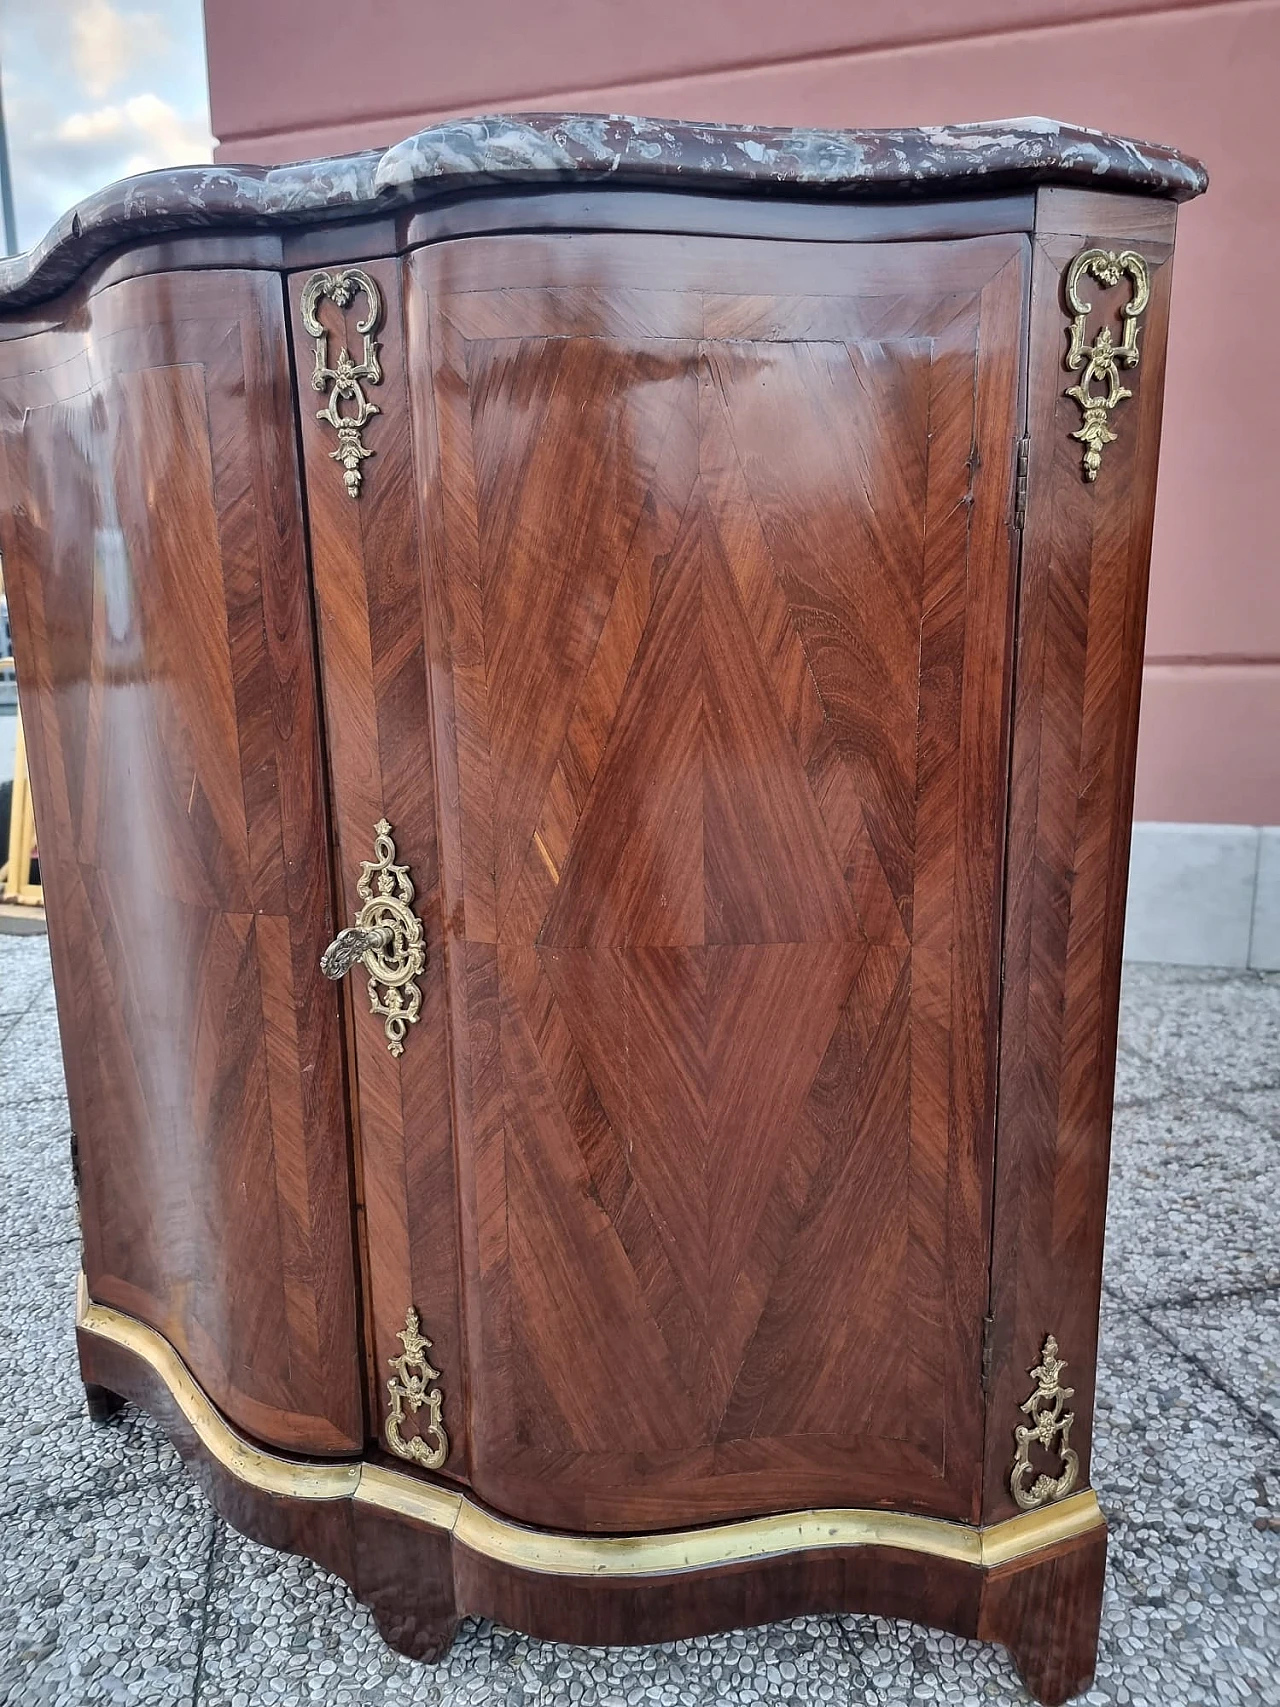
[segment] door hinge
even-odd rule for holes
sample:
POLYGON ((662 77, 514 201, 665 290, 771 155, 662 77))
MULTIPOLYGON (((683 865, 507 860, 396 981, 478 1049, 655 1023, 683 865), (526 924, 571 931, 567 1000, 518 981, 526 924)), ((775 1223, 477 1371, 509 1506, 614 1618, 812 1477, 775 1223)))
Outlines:
POLYGON ((1024 529, 1027 500, 1030 437, 1025 435, 1018 440, 1016 463, 1014 518, 1014 527, 1020 531, 1024 529))
POLYGON ((989 1388, 993 1353, 993 1338, 994 1318, 990 1316, 983 1316, 981 1359, 981 1385, 984 1392, 989 1388))

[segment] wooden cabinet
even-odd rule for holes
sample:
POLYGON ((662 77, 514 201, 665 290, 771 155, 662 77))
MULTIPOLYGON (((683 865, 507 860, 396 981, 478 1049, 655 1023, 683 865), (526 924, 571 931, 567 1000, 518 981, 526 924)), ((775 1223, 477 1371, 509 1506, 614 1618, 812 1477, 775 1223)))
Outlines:
POLYGON ((0 522, 31 751, 86 1232, 79 1348, 95 1407, 125 1395, 149 1405, 205 1470, 233 1522, 342 1571, 405 1652, 438 1653, 466 1611, 571 1641, 657 1640, 807 1611, 869 1609, 1004 1641, 1042 1701, 1061 1702, 1092 1675, 1106 1536, 1088 1465, 1124 885, 1175 202, 1203 189, 1202 169, 1173 154, 1044 124, 919 133, 742 132, 569 118, 447 125, 377 155, 225 179, 216 193, 175 172, 140 217, 126 191, 37 254, 0 267, 0 522))

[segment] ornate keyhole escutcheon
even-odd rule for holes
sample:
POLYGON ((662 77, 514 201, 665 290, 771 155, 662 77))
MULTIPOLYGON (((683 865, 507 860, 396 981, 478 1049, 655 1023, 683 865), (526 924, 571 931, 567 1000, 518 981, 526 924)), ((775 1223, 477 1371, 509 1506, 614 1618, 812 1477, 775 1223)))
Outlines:
POLYGON ((303 289, 300 307, 304 327, 315 343, 315 363, 310 383, 315 391, 329 393, 325 407, 317 412, 317 418, 336 429, 339 445, 329 456, 342 466, 344 483, 349 497, 358 498, 362 483, 361 461, 374 454, 363 442, 363 430, 369 419, 381 411, 367 397, 362 386, 381 383, 382 375, 373 334, 381 320, 382 308, 380 293, 373 279, 360 268, 332 272, 323 270, 311 275, 303 289), (329 364, 329 337, 317 314, 320 302, 327 298, 343 311, 361 294, 367 302, 367 312, 357 322, 355 331, 363 337, 363 358, 357 363, 343 342, 334 365, 329 364))
POLYGON ((1065 1403, 1075 1391, 1061 1382, 1066 1363, 1059 1358, 1057 1340, 1051 1333, 1044 1341, 1039 1364, 1028 1372, 1036 1382, 1036 1390, 1019 1408, 1031 1420, 1015 1428, 1016 1454, 1010 1477, 1010 1488, 1017 1505, 1024 1510, 1032 1510, 1068 1495, 1076 1481, 1079 1468, 1078 1456, 1068 1443, 1075 1414, 1065 1410, 1065 1403), (1062 1468, 1057 1478, 1038 1471, 1031 1461, 1031 1448, 1036 1444, 1059 1457, 1062 1468))
POLYGON ((385 1430, 386 1443, 396 1455, 432 1470, 439 1468, 447 1461, 450 1443, 442 1419, 443 1394, 440 1388, 429 1384, 439 1380, 440 1373, 426 1357, 433 1343, 421 1333, 418 1312, 411 1306, 406 1313, 405 1326, 397 1335, 404 1348, 399 1356, 389 1360, 394 1375, 387 1383, 390 1405, 385 1430), (418 1432, 406 1438, 403 1433, 407 1410, 414 1418, 425 1406, 426 1416, 418 1425, 418 1432))
POLYGON ((382 818, 375 827, 374 860, 363 862, 356 890, 363 903, 353 926, 341 931, 322 953, 319 966, 326 977, 336 981, 361 962, 369 976, 368 989, 371 1011, 383 1018, 388 1050, 395 1057, 402 1055, 407 1027, 417 1022, 421 1006, 421 991, 416 980, 425 967, 424 929, 412 909, 416 893, 406 865, 396 863, 396 851, 390 824, 382 818))
POLYGON ((1082 425, 1071 436, 1085 445, 1082 463, 1083 478, 1091 482, 1097 478, 1104 447, 1119 437, 1110 426, 1111 412, 1133 393, 1120 382, 1120 368, 1135 368, 1139 361, 1139 319, 1151 295, 1145 259, 1130 249, 1118 253, 1093 247, 1078 254, 1068 267, 1064 288, 1068 305, 1073 314, 1066 365, 1068 372, 1081 372, 1081 380, 1064 393, 1078 402, 1085 416, 1082 425), (1091 304, 1080 295, 1081 281, 1091 276, 1109 289, 1128 279, 1132 295, 1120 312, 1124 335, 1117 344, 1109 327, 1101 327, 1091 345, 1084 342, 1091 304))

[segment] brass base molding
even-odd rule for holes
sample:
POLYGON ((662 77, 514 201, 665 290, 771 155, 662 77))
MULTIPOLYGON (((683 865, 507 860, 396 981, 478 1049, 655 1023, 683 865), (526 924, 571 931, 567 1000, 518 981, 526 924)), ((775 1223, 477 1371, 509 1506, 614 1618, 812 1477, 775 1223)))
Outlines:
POLYGON ((308 1501, 354 1500, 449 1534, 472 1552, 515 1569, 560 1577, 639 1578, 739 1564, 818 1550, 882 1547, 947 1559, 990 1570, 1105 1526, 1094 1491, 1085 1490, 1040 1509, 982 1528, 934 1518, 877 1510, 839 1509, 793 1512, 678 1532, 627 1536, 566 1535, 529 1528, 494 1514, 460 1492, 396 1470, 365 1463, 304 1461, 273 1454, 241 1437, 218 1412, 166 1339, 136 1319, 90 1300, 83 1274, 79 1282, 77 1327, 112 1343, 147 1363, 164 1384, 205 1449, 232 1476, 262 1492, 308 1501))

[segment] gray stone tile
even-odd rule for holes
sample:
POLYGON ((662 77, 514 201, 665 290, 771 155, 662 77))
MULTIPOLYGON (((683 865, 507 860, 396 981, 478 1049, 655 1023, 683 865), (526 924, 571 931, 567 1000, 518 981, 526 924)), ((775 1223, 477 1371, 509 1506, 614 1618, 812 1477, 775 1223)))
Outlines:
POLYGON ((62 1452, 47 1452, 49 1432, 81 1414, 83 1407, 74 1336, 76 1285, 80 1246, 74 1237, 68 1241, 10 1242, 0 1247, 0 1394, 0 1457, 6 1458, 6 1468, 27 1456, 20 1439, 27 1436, 37 1441, 27 1473, 38 1471, 46 1480, 68 1461, 62 1452))
MULTIPOLYGON (((109 1425, 94 1427, 85 1412, 74 1345, 74 1306, 78 1243, 12 1242, 0 1250, 0 1564, 0 1699, 9 1707, 54 1703, 132 1703, 168 1707, 191 1698, 204 1604, 205 1564, 213 1531, 213 1516, 170 1445, 149 1421, 128 1410, 109 1425)), ((45 1164, 40 1144, 34 1140, 19 1158, 38 1170, 45 1164)), ((13 1197, 0 1186, 6 1223, 13 1197)))
POLYGON ((1250 944, 1250 963, 1253 967, 1280 970, 1280 826, 1263 827, 1259 833, 1259 856, 1250 944))
POLYGON ((1197 1359, 1221 1385, 1238 1397, 1248 1410, 1273 1429, 1280 1457, 1280 1289, 1267 1294, 1254 1294, 1173 1308, 1153 1308, 1149 1320, 1172 1338, 1181 1350, 1197 1359))
POLYGON ((37 1000, 48 1000, 52 990, 51 970, 46 936, 0 936, 0 1015, 25 1014, 37 1000))
MULTIPOLYGON (((76 1500, 50 1501, 44 1489, 15 1487, 6 1472, 4 1492, 10 1503, 0 1524, 0 1698, 10 1707, 56 1704, 168 1707, 191 1700, 204 1606, 205 1569, 213 1522, 206 1505, 184 1473, 171 1468, 164 1476, 149 1465, 140 1473, 123 1472, 115 1483, 99 1477, 76 1500)), ((64 1436, 55 1442, 59 1451, 71 1444, 64 1436)))
POLYGON ((1131 1107, 1138 1107, 1160 1100, 1168 1094, 1167 1084, 1158 1070, 1134 1051, 1126 1047, 1122 1038, 1116 1061, 1114 1092, 1114 1106, 1117 1113, 1131 1107))
POLYGON ((1280 1145, 1280 1093, 1273 1089, 1256 1091, 1239 1091, 1227 1093, 1224 1102, 1264 1128, 1275 1141, 1280 1145))
MULTIPOLYGON (((1277 1231, 1276 1207, 1280 1202, 1280 1141, 1264 1123, 1224 1104, 1181 1093, 1153 1101, 1117 1108, 1113 1128, 1106 1267, 1106 1279, 1132 1303, 1150 1304, 1280 1283, 1280 1235, 1277 1231)), ((1280 1104, 1274 1092, 1263 1094, 1280 1104)))
POLYGON ((1124 945, 1126 959, 1219 968, 1246 968, 1250 963, 1250 943, 1259 855, 1259 832, 1256 826, 1141 822, 1133 828, 1124 945))
POLYGON ((14 1158, 15 1164, 27 1167, 35 1180, 42 1179, 57 1152, 56 1145, 69 1135, 70 1123, 66 1098, 39 1099, 33 1102, 14 1100, 0 1103, 0 1157, 8 1155, 14 1158))

